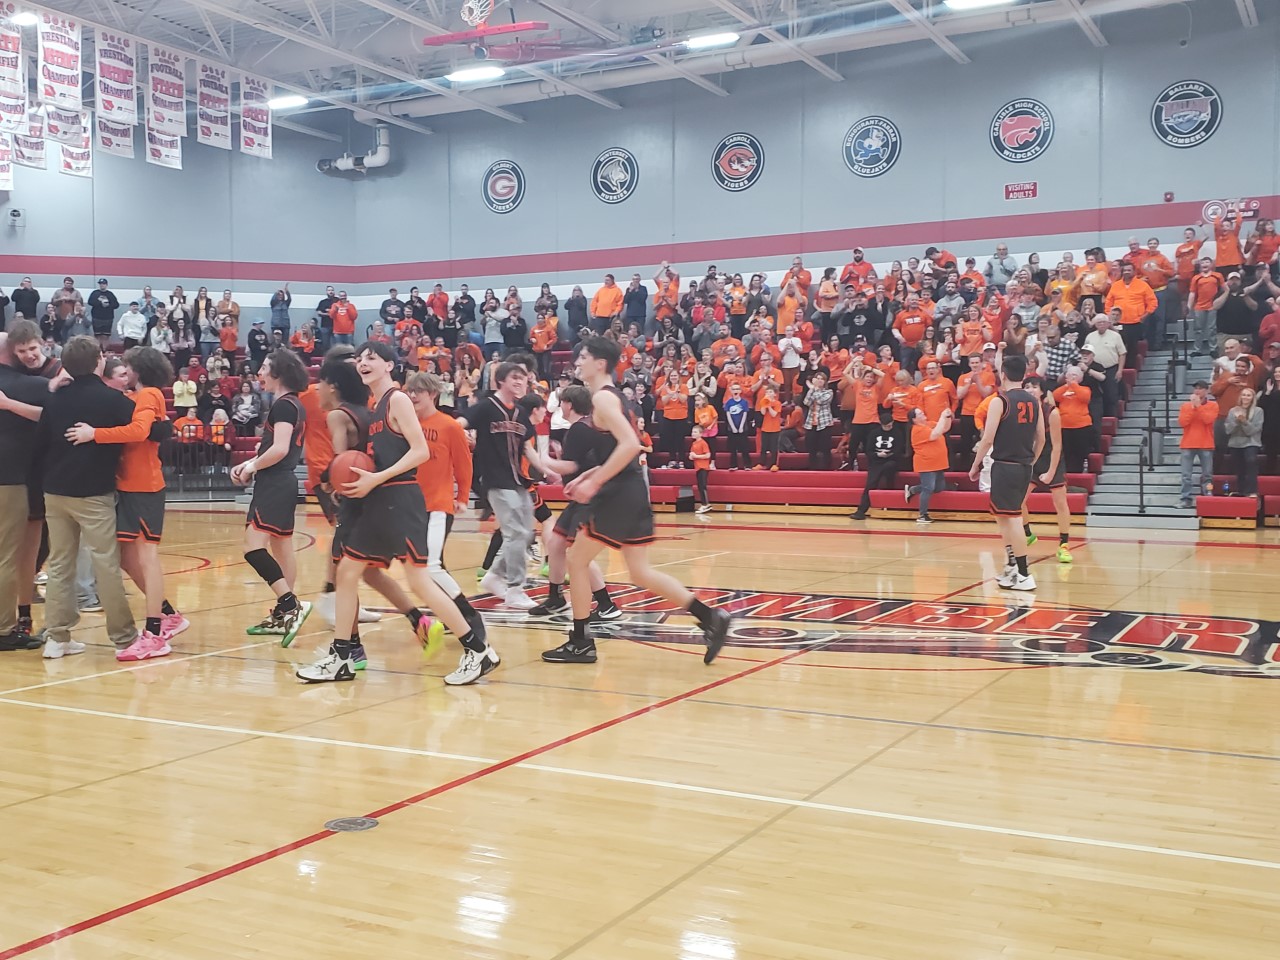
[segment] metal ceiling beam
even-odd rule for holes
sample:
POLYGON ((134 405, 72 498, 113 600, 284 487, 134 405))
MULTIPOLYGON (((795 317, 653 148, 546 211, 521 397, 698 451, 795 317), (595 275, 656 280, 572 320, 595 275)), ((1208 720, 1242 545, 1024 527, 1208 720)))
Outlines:
POLYGON ((188 0, 191 5, 208 11, 332 56, 342 62, 347 62, 396 79, 427 91, 466 103, 471 107, 517 124, 525 123, 522 118, 508 111, 474 101, 436 81, 420 78, 405 70, 351 52, 288 25, 277 23, 268 18, 263 7, 253 7, 253 13, 245 13, 210 0, 188 0))
POLYGON ((306 5, 309 12, 311 14, 312 22, 320 32, 327 39, 331 39, 332 35, 324 22, 323 17, 316 5, 315 0, 305 0, 306 5))
POLYGON ((910 0, 889 0, 890 4, 905 18, 931 39, 956 62, 962 64, 971 63, 970 58, 966 55, 934 24, 911 4, 910 0))
POLYGON ((1260 21, 1255 6, 1254 0, 1236 0, 1236 6, 1243 24, 1246 28, 1257 27, 1260 21))
POLYGON ((304 125, 295 123, 277 118, 273 118, 274 125, 316 138, 342 144, 343 140, 341 136, 304 125))
MULTIPOLYGON (((570 81, 559 77, 539 66, 515 64, 515 66, 528 74, 553 85, 571 94, 582 97, 601 106, 614 110, 621 110, 621 104, 570 81)), ((388 0, 360 0, 364 5, 388 14, 397 20, 416 26, 435 36, 441 36, 455 32, 388 0)))
POLYGON ((224 60, 231 60, 229 54, 213 24, 207 12, 199 8, 197 12, 200 17, 203 24, 208 32, 210 38, 217 48, 224 60))
MULTIPOLYGON (((772 26, 759 28, 759 33, 773 42, 780 44, 793 52, 797 58, 807 64, 827 79, 838 82, 843 81, 844 77, 828 65, 802 48, 792 40, 772 26)), ((757 19, 730 0, 710 0, 714 5, 732 16, 744 25, 753 26, 757 23, 757 19)))
POLYGON ((1108 45, 1108 41, 1080 3, 1080 0, 1061 0, 1065 5, 1090 41, 1094 47, 1104 47, 1108 45))
POLYGON ((671 72, 718 96, 729 97, 729 92, 718 84, 686 68, 672 58, 655 53, 644 54, 645 59, 671 72))

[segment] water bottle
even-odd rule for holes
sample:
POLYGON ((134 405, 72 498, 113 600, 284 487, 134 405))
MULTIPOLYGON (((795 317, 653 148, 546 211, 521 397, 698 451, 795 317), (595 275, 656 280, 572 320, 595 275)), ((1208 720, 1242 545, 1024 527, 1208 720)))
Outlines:
POLYGON ((1212 480, 1208 480, 1205 484, 1205 496, 1214 496, 1214 484, 1212 480))
POLYGON ((1225 481, 1223 482, 1221 493, 1222 496, 1231 496, 1231 488, 1229 482, 1225 481))

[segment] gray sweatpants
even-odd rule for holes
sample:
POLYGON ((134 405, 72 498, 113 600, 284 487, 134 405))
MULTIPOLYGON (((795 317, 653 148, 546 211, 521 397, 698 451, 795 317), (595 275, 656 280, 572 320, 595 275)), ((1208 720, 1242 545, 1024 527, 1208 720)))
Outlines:
POLYGON ((503 544, 493 569, 509 587, 523 589, 526 577, 527 563, 527 551, 534 538, 534 522, 532 498, 529 492, 523 489, 489 489, 488 498, 503 537, 503 544))

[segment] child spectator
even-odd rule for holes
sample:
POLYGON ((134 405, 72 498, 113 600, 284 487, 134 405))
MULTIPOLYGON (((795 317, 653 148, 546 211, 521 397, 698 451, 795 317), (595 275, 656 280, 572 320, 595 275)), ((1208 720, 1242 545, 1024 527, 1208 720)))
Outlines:
POLYGON ((754 469, 759 470, 768 469, 775 472, 779 470, 778 461, 780 450, 782 405, 778 397, 778 392, 775 387, 766 386, 763 397, 757 403, 757 412, 760 417, 759 437, 760 441, 760 461, 754 469))
POLYGON ((551 366, 552 352, 558 340, 557 323, 552 314, 547 309, 538 309, 537 314, 537 321, 530 335, 530 342, 535 361, 538 379, 550 381, 551 377, 551 366))
POLYGON ((699 502, 696 512, 702 514, 711 511, 707 486, 708 478, 712 457, 709 445, 703 438, 702 429, 696 425, 692 429, 692 435, 693 441, 690 448, 690 459, 694 466, 699 502))
POLYGON ((238 345, 238 330, 231 318, 227 317, 222 323, 219 333, 219 341, 224 355, 229 356, 234 355, 238 345))
POLYGON ((739 455, 742 460, 742 469, 750 469, 751 465, 748 427, 750 419, 751 408, 743 394, 741 384, 734 382, 730 387, 730 391, 724 402, 724 410, 726 421, 729 452, 729 470, 738 470, 739 455))
POLYGON ((207 433, 207 442, 210 446, 209 461, 212 465, 229 469, 231 452, 236 435, 236 429, 228 419, 225 411, 219 409, 214 411, 207 433))
MULTIPOLYGON (((826 369, 820 369, 813 376, 802 402, 807 411, 804 420, 809 469, 831 469, 831 428, 833 420, 831 409, 833 391, 827 386, 828 380, 826 369)), ((857 455, 850 451, 851 460, 857 455)))
POLYGON ((173 399, 175 410, 179 416, 190 416, 196 405, 196 383, 191 379, 190 370, 186 367, 182 367, 177 370, 179 375, 173 385, 173 399))

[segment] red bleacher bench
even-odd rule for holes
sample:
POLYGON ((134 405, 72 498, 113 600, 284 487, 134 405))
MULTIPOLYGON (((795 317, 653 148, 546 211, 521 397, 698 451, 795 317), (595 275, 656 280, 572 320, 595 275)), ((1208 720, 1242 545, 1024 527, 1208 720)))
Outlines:
MULTIPOLYGON (((650 503, 673 504, 677 501, 680 491, 679 487, 673 486, 662 486, 654 484, 650 488, 650 503)), ((563 486, 559 484, 542 484, 539 488, 544 500, 553 503, 562 503, 567 501, 563 490, 563 486)))
POLYGON ((1255 497, 1199 496, 1195 498, 1196 512, 1202 526, 1215 527, 1253 528, 1257 526, 1257 517, 1260 501, 1255 497))
MULTIPOLYGON (((989 515, 990 499, 988 494, 977 491, 947 490, 933 495, 930 501, 930 515, 948 513, 977 514, 981 517, 965 517, 965 519, 979 519, 989 515)), ((901 489, 895 490, 872 490, 871 495, 872 508, 908 512, 912 515, 918 514, 918 500, 913 500, 908 507, 901 489)), ((1035 514, 1052 514, 1055 510, 1050 493, 1032 493, 1027 496, 1028 511, 1035 514)), ((1068 493, 1067 500, 1070 513, 1081 515, 1085 513, 1087 498, 1083 493, 1068 493)))

